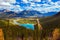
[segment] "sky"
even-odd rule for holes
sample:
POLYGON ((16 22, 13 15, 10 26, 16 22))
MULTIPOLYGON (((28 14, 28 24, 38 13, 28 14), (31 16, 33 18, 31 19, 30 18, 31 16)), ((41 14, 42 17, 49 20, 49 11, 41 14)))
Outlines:
POLYGON ((0 0, 0 10, 5 9, 17 12, 25 10, 36 10, 40 12, 41 13, 56 12, 59 12, 60 10, 60 0, 0 0))

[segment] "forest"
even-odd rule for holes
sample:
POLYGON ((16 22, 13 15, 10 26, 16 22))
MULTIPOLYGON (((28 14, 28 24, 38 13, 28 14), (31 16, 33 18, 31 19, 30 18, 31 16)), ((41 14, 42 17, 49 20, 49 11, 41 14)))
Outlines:
MULTIPOLYGON (((37 28, 33 30, 29 29, 26 28, 21 26, 12 24, 14 22, 10 23, 9 21, 11 20, 4 20, 0 19, 0 29, 4 30, 3 31, 4 36, 4 40, 60 40, 60 11, 59 13, 53 16, 44 18, 39 18, 39 21, 41 25, 42 29, 43 30, 38 30, 38 26, 37 25, 39 24, 33 25, 37 28)), ((27 20, 19 21, 17 22, 24 23, 31 23, 35 24, 36 22, 32 20, 29 21, 28 18, 27 20)), ((13 20, 14 20, 14 19, 13 18, 13 20)))

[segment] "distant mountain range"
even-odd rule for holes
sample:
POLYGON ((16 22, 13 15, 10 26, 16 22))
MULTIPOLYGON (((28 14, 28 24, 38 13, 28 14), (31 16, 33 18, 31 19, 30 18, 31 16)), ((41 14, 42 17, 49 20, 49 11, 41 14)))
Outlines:
MULTIPOLYGON (((0 10, 0 18, 14 18, 18 17, 21 18, 34 17, 44 17, 50 14, 46 13, 48 14, 43 14, 38 11, 34 10, 25 10, 20 12, 16 12, 7 10, 3 9, 5 10, 0 10)), ((56 12, 51 12, 52 14, 51 15, 56 12)))
POLYGON ((60 16, 60 12, 59 12, 55 15, 53 16, 57 17, 55 16, 60 16))
POLYGON ((16 12, 18 13, 12 11, 6 10, 0 10, 0 18, 12 18, 19 17, 23 18, 32 17, 43 17, 43 16, 40 12, 33 10, 27 10, 29 11, 25 10, 20 12, 16 12))

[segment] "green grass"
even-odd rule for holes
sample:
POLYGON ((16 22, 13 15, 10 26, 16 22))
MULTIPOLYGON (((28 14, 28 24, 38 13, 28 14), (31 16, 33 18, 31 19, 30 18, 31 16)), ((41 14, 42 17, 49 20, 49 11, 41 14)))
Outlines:
POLYGON ((34 24, 37 22, 35 20, 20 20, 16 22, 23 24, 29 23, 32 24, 34 24))

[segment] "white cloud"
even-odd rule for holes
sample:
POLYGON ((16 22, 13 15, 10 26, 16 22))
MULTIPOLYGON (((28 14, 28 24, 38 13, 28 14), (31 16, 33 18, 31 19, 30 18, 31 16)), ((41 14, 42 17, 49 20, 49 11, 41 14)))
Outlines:
POLYGON ((51 2, 51 0, 47 0, 50 2, 51 2))
POLYGON ((32 5, 29 6, 35 6, 35 3, 31 3, 33 2, 29 3, 32 5))
POLYGON ((25 3, 34 2, 41 2, 41 0, 21 0, 25 3))
POLYGON ((46 4, 37 4, 33 2, 29 3, 32 4, 30 6, 26 7, 25 6, 26 10, 36 10, 41 12, 42 13, 54 12, 59 12, 60 11, 60 7, 59 2, 55 2, 54 4, 54 2, 50 2, 50 4, 44 3, 46 4))
POLYGON ((10 3, 6 2, 2 2, 1 1, 0 6, 10 6, 10 3))
POLYGON ((58 1, 54 3, 56 4, 54 5, 60 5, 60 1, 58 1))
MULTIPOLYGON (((16 2, 16 0, 15 0, 0 0, 0 9, 4 9, 2 8, 7 9, 14 11, 18 11, 29 10, 36 10, 41 12, 42 13, 55 12, 56 12, 60 11, 60 1, 54 2, 53 2, 50 0, 49 0, 49 4, 47 3, 39 4, 34 2, 42 2, 40 1, 42 0, 21 0, 24 1, 22 2, 26 4, 30 3, 30 6, 25 6, 23 7, 19 5, 15 5, 11 4, 16 2), (34 1, 32 2, 30 1, 34 1)), ((47 2, 48 2, 48 1, 47 0, 47 2)), ((18 4, 19 4, 19 3, 18 2, 18 4)))
POLYGON ((19 5, 15 5, 14 8, 13 12, 14 11, 23 11, 23 10, 19 5))
MULTIPOLYGON (((47 3, 41 4, 37 4, 33 2, 32 1, 30 7, 31 9, 32 10, 36 10, 41 12, 42 13, 54 12, 59 12, 60 10, 60 1, 54 2, 53 2, 50 0, 46 2, 49 2, 49 4, 47 3)), ((28 8, 27 8, 25 9, 30 9, 28 8)))
POLYGON ((36 2, 41 2, 41 0, 33 0, 36 2))
POLYGON ((36 8, 33 10, 37 10, 41 12, 42 13, 54 12, 59 12, 60 10, 60 6, 51 6, 49 7, 45 7, 47 8, 42 7, 36 8))
POLYGON ((16 3, 16 0, 0 0, 0 2, 7 2, 12 3, 16 3))
POLYGON ((21 0, 25 3, 28 3, 28 0, 21 0))
POLYGON ((3 0, 0 0, 0 2, 3 2, 3 0))
POLYGON ((4 7, 9 6, 13 5, 10 3, 16 3, 16 0, 0 0, 0 6, 6 6, 4 7))
POLYGON ((17 0, 0 0, 0 10, 3 9, 7 9, 13 11, 22 11, 23 9, 18 5, 12 5, 17 2, 15 1, 17 0))
POLYGON ((34 1, 32 0, 27 0, 30 1, 34 1))
POLYGON ((16 0, 9 0, 6 2, 12 3, 16 3, 16 0))

